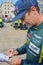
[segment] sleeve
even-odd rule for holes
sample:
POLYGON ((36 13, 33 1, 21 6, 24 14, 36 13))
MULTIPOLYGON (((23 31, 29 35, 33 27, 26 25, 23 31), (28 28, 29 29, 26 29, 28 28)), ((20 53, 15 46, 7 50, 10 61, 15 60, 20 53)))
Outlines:
POLYGON ((39 61, 40 64, 43 60, 43 44, 42 42, 42 47, 40 56, 39 61))
POLYGON ((26 42, 24 45, 19 48, 15 49, 19 52, 18 55, 25 54, 27 49, 26 48, 27 44, 26 46, 26 42))
MULTIPOLYGON (((22 46, 21 47, 16 49, 19 53, 18 54, 18 55, 25 54, 27 51, 27 40, 26 43, 22 46)), ((27 34, 29 31, 28 29, 27 34)))

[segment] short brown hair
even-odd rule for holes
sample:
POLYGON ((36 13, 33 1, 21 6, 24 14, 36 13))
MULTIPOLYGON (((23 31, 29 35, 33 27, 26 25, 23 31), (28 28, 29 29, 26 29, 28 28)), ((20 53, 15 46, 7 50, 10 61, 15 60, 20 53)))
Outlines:
MULTIPOLYGON (((37 6, 35 6, 36 9, 38 13, 40 12, 40 8, 37 6)), ((30 13, 31 9, 31 8, 29 8, 28 10, 30 13)))

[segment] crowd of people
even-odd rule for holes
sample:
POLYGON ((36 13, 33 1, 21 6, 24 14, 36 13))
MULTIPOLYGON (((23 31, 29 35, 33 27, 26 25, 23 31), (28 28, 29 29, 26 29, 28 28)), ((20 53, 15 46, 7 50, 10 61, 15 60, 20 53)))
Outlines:
POLYGON ((25 22, 22 22, 22 20, 17 20, 13 22, 12 25, 16 30, 20 28, 20 30, 27 30, 28 28, 28 27, 25 22))

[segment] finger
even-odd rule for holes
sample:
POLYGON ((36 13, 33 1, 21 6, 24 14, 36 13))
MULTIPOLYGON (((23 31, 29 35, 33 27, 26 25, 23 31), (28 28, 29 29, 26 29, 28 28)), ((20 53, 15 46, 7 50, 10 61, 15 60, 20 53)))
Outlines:
POLYGON ((9 57, 13 56, 13 52, 14 52, 12 48, 9 55, 9 57))

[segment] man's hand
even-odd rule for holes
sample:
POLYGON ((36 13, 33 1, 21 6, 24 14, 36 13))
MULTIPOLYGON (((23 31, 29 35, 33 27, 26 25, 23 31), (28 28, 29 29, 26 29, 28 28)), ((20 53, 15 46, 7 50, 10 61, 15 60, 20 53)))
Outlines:
POLYGON ((14 55, 18 55, 18 51, 14 49, 10 49, 7 51, 7 55, 10 57, 12 57, 14 55))
POLYGON ((14 58, 16 59, 12 58, 11 58, 8 63, 8 64, 13 65, 20 65, 21 63, 21 59, 19 58, 14 58))
POLYGON ((15 49, 13 53, 14 57, 16 54, 17 56, 19 52, 16 50, 15 49))

